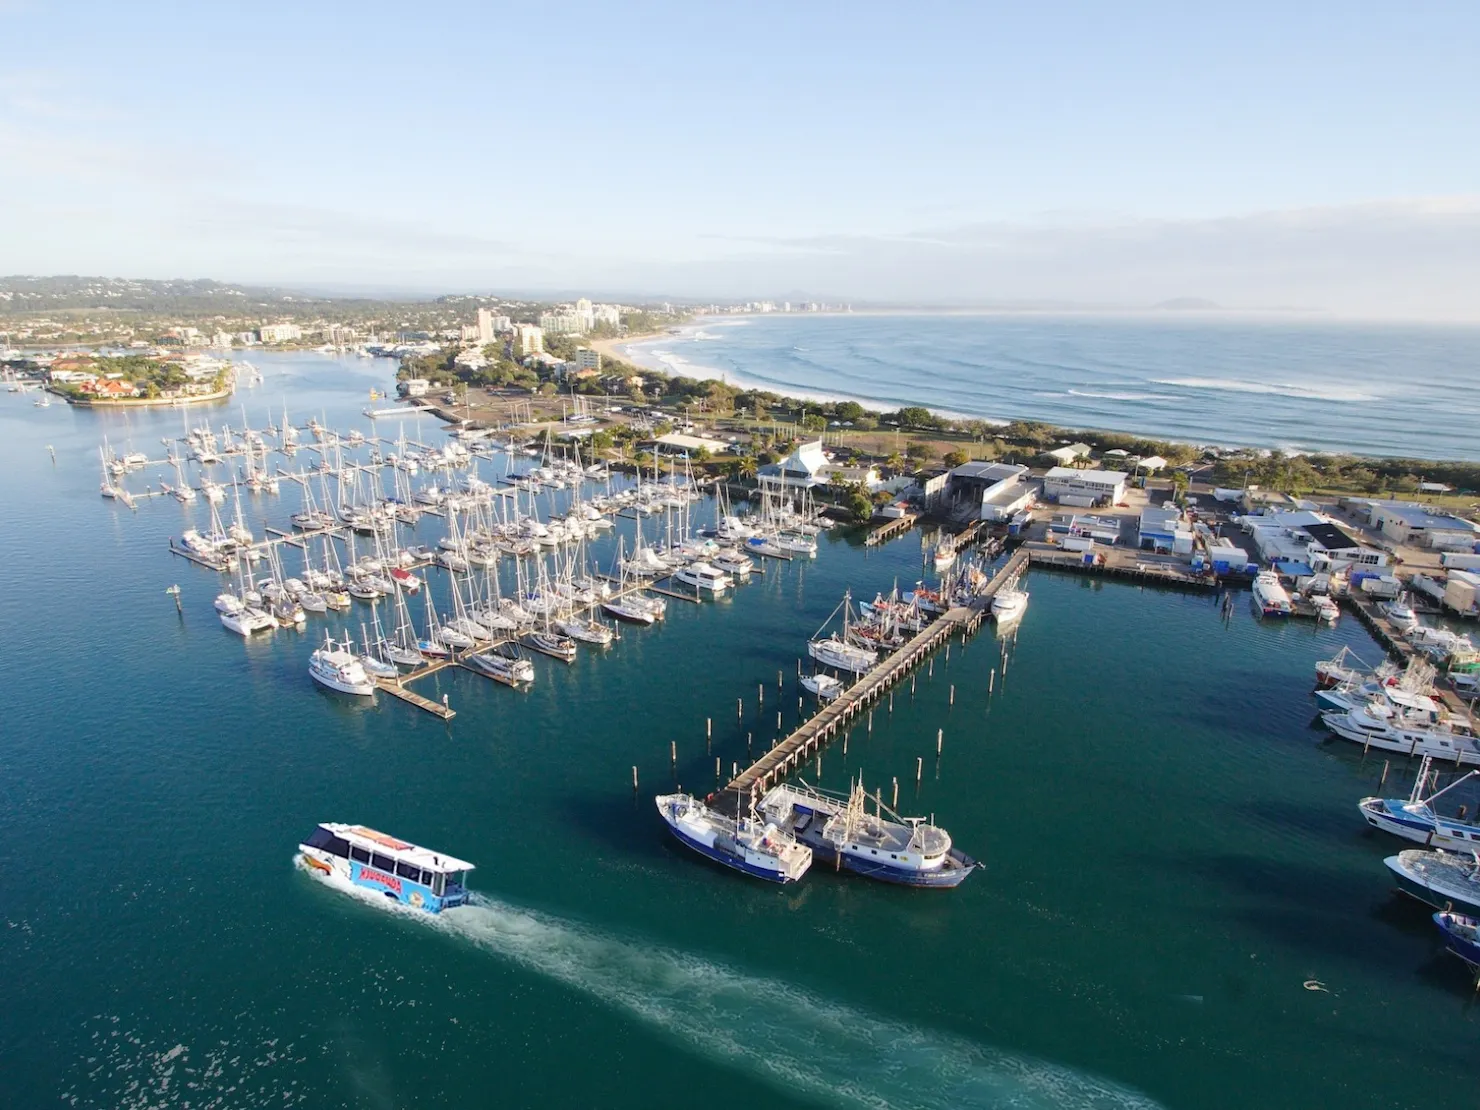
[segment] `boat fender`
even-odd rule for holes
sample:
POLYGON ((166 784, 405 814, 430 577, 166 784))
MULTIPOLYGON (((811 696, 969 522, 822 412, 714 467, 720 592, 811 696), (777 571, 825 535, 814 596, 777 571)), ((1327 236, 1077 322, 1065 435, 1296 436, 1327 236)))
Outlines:
POLYGON ((1328 988, 1318 980, 1314 979, 1309 979, 1304 982, 1303 987, 1308 991, 1329 993, 1328 988))

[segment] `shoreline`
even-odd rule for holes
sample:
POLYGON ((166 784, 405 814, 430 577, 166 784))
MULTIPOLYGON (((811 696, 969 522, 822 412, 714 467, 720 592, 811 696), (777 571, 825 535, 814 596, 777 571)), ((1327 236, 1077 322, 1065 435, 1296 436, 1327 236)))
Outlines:
MULTIPOLYGON (((1122 436, 1223 452, 1281 452, 1290 457, 1348 457, 1378 461, 1396 460, 1443 465, 1475 465, 1477 459, 1365 451, 1345 446, 1308 448, 1300 445, 1255 443, 1224 439, 1195 439, 1152 431, 1089 423, 1071 423, 1042 416, 999 417, 946 409, 913 400, 886 401, 833 391, 804 389, 771 383, 744 374, 691 362, 678 353, 666 356, 673 361, 653 357, 648 350, 620 351, 615 355, 645 370, 670 376, 686 376, 702 381, 716 380, 739 389, 766 392, 794 401, 828 404, 851 401, 877 416, 915 405, 929 409, 932 414, 956 422, 974 422, 999 429, 1015 423, 1043 425, 1069 437, 1082 433, 1122 436)), ((660 334, 613 341, 615 345, 650 346, 664 338, 693 345, 698 333, 725 321, 740 321, 747 325, 758 319, 785 318, 783 314, 749 314, 702 315, 680 327, 678 334, 660 334)), ((906 316, 978 316, 1024 314, 1003 312, 925 312, 858 311, 848 312, 789 314, 793 317, 906 316)), ((1196 314, 1203 318, 1220 314, 1196 314)), ((1053 315, 1075 315, 1062 312, 1053 315)))
POLYGON ((99 409, 114 408, 187 407, 199 404, 206 404, 229 399, 234 395, 234 389, 228 389, 207 394, 180 398, 126 398, 110 399, 76 398, 47 387, 46 391, 60 397, 73 406, 99 409))

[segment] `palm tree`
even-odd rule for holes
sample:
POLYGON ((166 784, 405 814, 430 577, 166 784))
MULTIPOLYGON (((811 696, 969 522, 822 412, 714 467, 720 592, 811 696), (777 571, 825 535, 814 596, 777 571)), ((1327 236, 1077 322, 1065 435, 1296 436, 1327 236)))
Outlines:
POLYGON ((905 460, 902 454, 897 450, 890 454, 886 460, 886 464, 889 469, 896 471, 902 470, 905 464, 905 460))
POLYGON ((758 467, 757 458, 753 455, 746 455, 738 460, 738 469, 740 476, 750 479, 754 479, 757 475, 758 467))

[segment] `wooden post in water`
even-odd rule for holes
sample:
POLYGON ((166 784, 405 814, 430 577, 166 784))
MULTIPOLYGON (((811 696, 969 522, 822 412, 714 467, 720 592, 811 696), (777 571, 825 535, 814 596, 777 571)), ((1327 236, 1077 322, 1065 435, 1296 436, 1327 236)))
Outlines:
POLYGON ((1390 760, 1385 760, 1382 774, 1379 785, 1380 790, 1385 784, 1390 768, 1390 760))
POLYGON ((928 662, 928 671, 927 678, 933 678, 933 656, 928 662))
POLYGON ((948 704, 953 707, 954 703, 954 684, 951 684, 949 690, 949 697, 948 704))
POLYGON ((918 788, 921 782, 923 767, 923 761, 921 757, 917 757, 917 770, 916 783, 918 788))
POLYGON ((867 720, 867 731, 870 735, 872 731, 873 710, 870 709, 867 720))
POLYGON ((778 669, 778 691, 782 689, 783 685, 783 674, 782 670, 778 669))
POLYGON ((893 788, 891 808, 897 808, 898 790, 898 781, 897 777, 893 777, 892 780, 893 788))
POLYGON ((893 690, 891 688, 889 695, 888 711, 891 715, 893 710, 894 696, 893 690))
POLYGON ((758 684, 758 703, 761 708, 764 704, 764 688, 763 684, 758 684))
POLYGON ((670 756, 672 765, 676 770, 676 741, 670 741, 670 756))
POLYGON ((718 782, 721 776, 721 761, 720 757, 715 757, 715 774, 716 782, 718 782))
POLYGON ((753 736, 753 732, 747 731, 747 757, 749 758, 752 750, 753 736))
POLYGON ((996 668, 994 666, 989 673, 989 696, 993 693, 995 681, 996 668))
POLYGON ((916 684, 917 676, 912 674, 911 679, 911 692, 912 698, 915 694, 916 690, 916 684))
POLYGON ((943 729, 938 729, 937 740, 937 755, 941 755, 943 744, 943 729))
POLYGON ((950 658, 950 652, 951 646, 950 641, 948 638, 945 647, 945 660, 948 662, 950 658))
POLYGON ((638 789, 638 769, 635 764, 632 768, 632 787, 635 794, 638 789))
POLYGON ((743 720, 743 699, 737 697, 737 720, 743 720))
POLYGON ((779 732, 783 726, 782 719, 782 711, 778 709, 777 714, 777 728, 779 732))

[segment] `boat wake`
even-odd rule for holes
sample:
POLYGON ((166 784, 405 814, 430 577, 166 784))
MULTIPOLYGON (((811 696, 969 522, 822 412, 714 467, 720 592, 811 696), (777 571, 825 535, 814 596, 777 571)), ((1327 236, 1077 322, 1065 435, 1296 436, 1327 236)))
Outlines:
MULTIPOLYGON (((585 926, 476 894, 470 905, 435 916, 406 909, 406 915, 607 1004, 716 1062, 762 1077, 784 1091, 837 1107, 933 1109, 982 1107, 1149 1110, 1158 1104, 1138 1093, 1061 1066, 991 1048, 952 1035, 885 1019, 775 980, 749 975, 680 951, 624 941, 585 926)), ((369 901, 396 907, 371 895, 369 901)))

